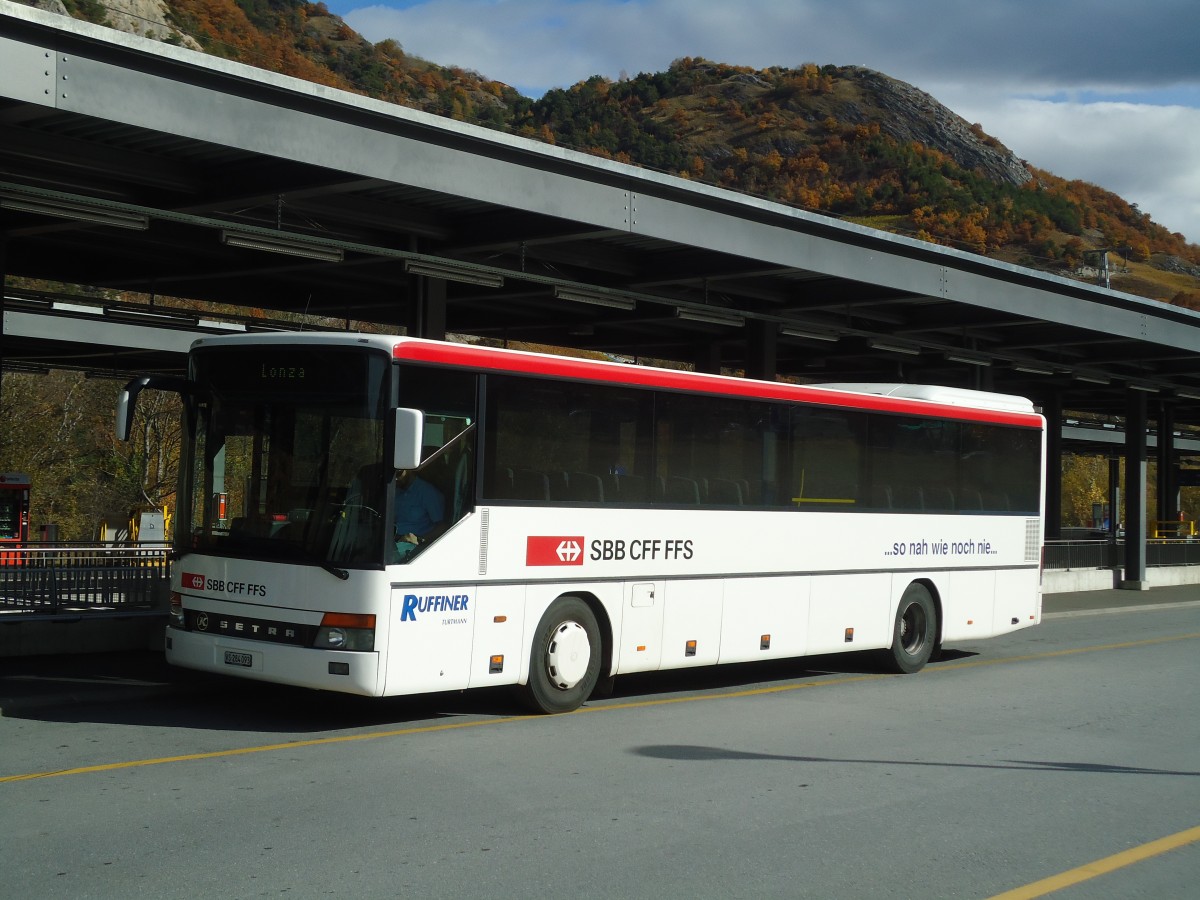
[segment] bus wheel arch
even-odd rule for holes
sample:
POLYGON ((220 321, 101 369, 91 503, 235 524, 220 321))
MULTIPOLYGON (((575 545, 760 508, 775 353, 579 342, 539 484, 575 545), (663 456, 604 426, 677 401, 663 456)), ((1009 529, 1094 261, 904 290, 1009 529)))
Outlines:
POLYGON ((547 608, 538 623, 531 646, 528 681, 519 688, 523 701, 535 711, 550 713, 570 712, 583 704, 593 692, 599 682, 611 669, 611 640, 607 617, 594 597, 584 594, 564 594, 555 599, 547 608))
POLYGON ((920 579, 920 583, 924 584, 928 590, 933 601, 936 617, 935 640, 929 662, 937 662, 942 656, 944 621, 943 608, 941 595, 935 584, 931 581, 924 579, 920 579))
POLYGON ((922 578, 909 583, 902 595, 895 614, 891 647, 886 653, 884 659, 889 669, 900 674, 910 674, 920 671, 940 648, 941 626, 941 606, 938 593, 932 583, 922 578))
POLYGON ((615 648, 612 623, 606 608, 597 596, 589 592, 579 592, 572 595, 577 597, 588 605, 595 617, 600 630, 601 646, 601 659, 598 683, 592 692, 592 696, 605 697, 612 695, 614 687, 613 663, 615 648))

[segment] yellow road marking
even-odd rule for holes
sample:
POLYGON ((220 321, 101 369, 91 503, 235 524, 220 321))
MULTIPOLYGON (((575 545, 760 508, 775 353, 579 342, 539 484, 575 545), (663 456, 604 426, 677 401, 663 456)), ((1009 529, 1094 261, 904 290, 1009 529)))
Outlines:
POLYGON ((1196 842, 1200 841, 1200 825, 1116 854, 1039 881, 993 896, 988 900, 1031 900, 1084 882, 1196 842))
POLYGON ((242 755, 397 736, 450 730, 504 722, 514 722, 539 717, 527 716, 492 720, 480 720, 468 722, 443 723, 435 725, 349 735, 343 735, 182 755, 95 765, 47 772, 8 776, 0 776, 0 783, 69 775, 84 774, 171 763, 230 757, 242 755))
MULTIPOLYGON (((544 716, 532 715, 447 723, 349 735, 342 735, 182 755, 119 762, 34 773, 0 776, 0 783, 103 772, 163 764, 221 758, 326 745, 509 723, 545 720, 544 716)), ((816 681, 794 682, 744 690, 613 703, 584 707, 565 715, 576 715, 661 706, 672 704, 762 696, 811 688, 837 686, 899 677, 891 674, 866 674, 816 681)), ((1018 656, 939 664, 924 670, 922 675, 970 668, 1039 660, 1088 653, 1140 647, 1200 638, 1200 632, 1018 656)))

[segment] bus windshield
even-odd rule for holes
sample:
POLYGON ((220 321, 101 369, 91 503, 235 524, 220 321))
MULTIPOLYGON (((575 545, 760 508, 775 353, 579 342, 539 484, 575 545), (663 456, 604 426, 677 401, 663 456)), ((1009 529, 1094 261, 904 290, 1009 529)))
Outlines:
POLYGON ((193 441, 181 499, 188 504, 176 534, 182 550, 326 565, 373 567, 384 565, 385 481, 392 469, 383 465, 388 404, 388 358, 365 350, 303 345, 274 345, 243 349, 196 350, 191 361, 191 379, 207 391, 192 423, 193 441))

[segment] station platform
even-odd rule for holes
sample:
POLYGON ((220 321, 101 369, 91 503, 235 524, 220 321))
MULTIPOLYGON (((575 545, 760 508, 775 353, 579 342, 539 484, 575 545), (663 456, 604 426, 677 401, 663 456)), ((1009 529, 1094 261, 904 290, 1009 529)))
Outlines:
MULTIPOLYGON (((157 697, 179 696, 224 680, 217 676, 170 667, 158 650, 138 649, 119 652, 69 653, 0 659, 0 716, 23 716, 42 708, 62 707, 87 703, 123 703, 157 697)), ((1154 588, 1145 591, 1109 590, 1048 594, 1043 599, 1043 616, 1045 620, 1075 616, 1115 614, 1141 608, 1146 610, 1200 604, 1200 585, 1180 585, 1154 588)))
POLYGON ((1043 595, 1043 618, 1048 619, 1065 616, 1124 611, 1133 608, 1155 608, 1163 605, 1200 604, 1200 584, 1179 584, 1152 587, 1147 590, 1126 590, 1122 589, 1092 590, 1047 594, 1043 595))

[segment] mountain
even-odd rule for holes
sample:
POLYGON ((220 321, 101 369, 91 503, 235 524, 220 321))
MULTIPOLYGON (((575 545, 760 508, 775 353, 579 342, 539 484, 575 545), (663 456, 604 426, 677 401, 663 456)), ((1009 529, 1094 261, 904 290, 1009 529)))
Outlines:
POLYGON ((397 40, 369 43, 321 4, 294 0, 104 0, 36 0, 43 7, 309 80, 685 177, 1063 275, 1094 279, 1100 248, 1123 248, 1109 257, 1113 288, 1200 309, 1200 250, 1112 192, 1084 182, 1061 179, 1018 158, 1000 142, 915 87, 866 68, 807 65, 754 70, 693 58, 678 59, 665 71, 612 81, 597 76, 534 100, 473 71, 439 65, 406 54, 397 40))

